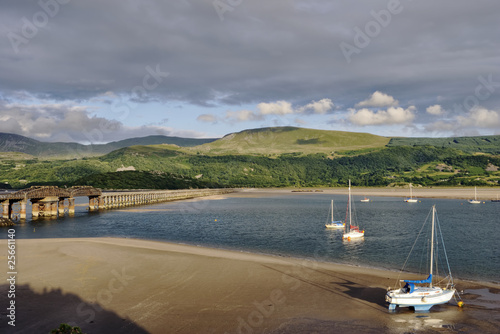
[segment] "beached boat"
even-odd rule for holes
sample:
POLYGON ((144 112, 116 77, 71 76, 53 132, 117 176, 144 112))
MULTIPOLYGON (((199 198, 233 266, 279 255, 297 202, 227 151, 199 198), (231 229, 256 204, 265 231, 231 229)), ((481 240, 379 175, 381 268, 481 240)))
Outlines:
POLYGON ((348 206, 348 210, 346 219, 345 230, 343 235, 343 239, 349 241, 355 239, 360 239, 364 237, 364 230, 360 230, 358 226, 353 224, 352 217, 352 209, 351 186, 351 182, 349 179, 349 185, 348 206))
POLYGON ((475 194, 474 199, 470 199, 467 201, 471 204, 479 204, 482 202, 479 200, 477 200, 477 189, 475 186, 475 194))
MULTIPOLYGON (((331 229, 335 229, 344 228, 344 224, 345 225, 342 221, 338 220, 334 220, 334 213, 333 204, 333 200, 331 200, 330 212, 329 213, 331 212, 331 218, 330 223, 326 223, 325 226, 326 228, 331 229)), ((329 216, 330 218, 330 215, 329 216)))
POLYGON ((444 288, 433 284, 433 268, 435 264, 434 255, 437 254, 437 246, 434 247, 438 241, 437 234, 441 232, 438 221, 436 225, 436 210, 434 205, 432 211, 431 238, 429 276, 423 280, 400 280, 406 284, 402 288, 390 290, 386 293, 385 299, 389 304, 388 309, 393 312, 397 306, 402 307, 412 307, 417 312, 428 312, 432 306, 449 302, 456 290, 454 286, 444 246, 444 241, 442 237, 439 240, 443 248, 444 256, 446 259, 446 263, 448 270, 448 275, 441 281, 446 283, 444 288))
POLYGON ((366 197, 365 198, 360 200, 360 202, 366 202, 364 203, 369 202, 370 202, 370 199, 366 197))
POLYGON ((417 198, 413 198, 412 191, 412 185, 410 182, 409 186, 410 190, 410 197, 408 197, 404 198, 404 201, 408 203, 417 203, 418 201, 418 199, 417 198))

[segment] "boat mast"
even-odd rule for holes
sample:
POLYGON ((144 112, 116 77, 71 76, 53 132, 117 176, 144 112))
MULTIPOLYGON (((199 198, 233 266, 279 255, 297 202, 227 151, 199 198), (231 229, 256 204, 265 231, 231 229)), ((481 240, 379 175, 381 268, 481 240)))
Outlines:
POLYGON ((349 208, 349 230, 350 232, 351 221, 352 223, 351 216, 351 182, 349 178, 349 196, 348 200, 349 208))
POLYGON ((433 265, 433 258, 434 252, 433 254, 434 244, 434 237, 435 219, 435 205, 433 205, 432 210, 432 222, 431 241, 431 246, 430 265, 430 269, 431 281, 429 287, 432 288, 432 283, 433 265))
POLYGON ((332 224, 334 220, 333 213, 333 200, 331 200, 331 218, 332 224))
POLYGON ((412 199, 412 185, 410 182, 409 186, 410 190, 410 199, 412 199))

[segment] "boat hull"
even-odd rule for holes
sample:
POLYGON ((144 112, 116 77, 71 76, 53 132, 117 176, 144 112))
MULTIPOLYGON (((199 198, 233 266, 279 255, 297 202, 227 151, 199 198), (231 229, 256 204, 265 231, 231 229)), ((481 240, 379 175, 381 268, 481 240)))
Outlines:
POLYGON ((469 200, 467 201, 471 204, 481 204, 481 201, 477 200, 469 200))
POLYGON ((417 199, 407 198, 405 198, 404 201, 408 203, 417 203, 418 201, 417 199))
POLYGON ((351 232, 343 234, 343 239, 348 240, 355 239, 359 239, 364 237, 364 232, 352 231, 351 232))
POLYGON ((442 304, 448 303, 455 293, 455 289, 449 289, 447 290, 439 288, 420 288, 411 293, 402 292, 402 289, 388 291, 386 295, 386 302, 389 302, 389 311, 395 311, 396 307, 413 307, 416 312, 428 312, 432 306, 442 304))
POLYGON ((343 229, 345 227, 344 224, 339 224, 334 223, 330 224, 325 224, 325 227, 328 229, 343 229))

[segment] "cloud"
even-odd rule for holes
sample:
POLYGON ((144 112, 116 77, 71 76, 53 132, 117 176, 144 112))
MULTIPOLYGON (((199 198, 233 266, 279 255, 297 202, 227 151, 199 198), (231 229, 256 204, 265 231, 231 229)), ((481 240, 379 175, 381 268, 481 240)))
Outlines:
POLYGON ((268 116, 273 115, 282 116, 294 114, 300 114, 304 115, 313 114, 325 114, 333 108, 334 104, 329 98, 325 98, 318 101, 314 101, 308 104, 294 108, 290 102, 284 101, 280 101, 268 103, 258 103, 256 111, 245 110, 235 111, 230 111, 226 112, 226 120, 235 121, 250 121, 261 120, 268 116))
POLYGON ((406 109, 399 107, 391 107, 386 110, 382 110, 374 111, 370 109, 365 108, 358 110, 351 109, 348 118, 351 123, 362 126, 375 125, 387 125, 404 124, 408 124, 414 120, 415 116, 415 107, 411 106, 406 109))
POLYGON ((387 107, 392 107, 396 106, 400 103, 392 97, 379 91, 375 91, 370 97, 369 99, 360 102, 355 105, 357 107, 376 107, 380 108, 387 107))
MULTIPOLYGON (((110 0, 63 1, 34 1, 3 0, 0 15, 0 95, 14 100, 24 91, 31 96, 56 102, 71 101, 75 104, 104 103, 115 105, 117 101, 143 103, 158 101, 177 105, 218 106, 221 111, 211 112, 219 120, 225 120, 226 111, 266 101, 289 101, 297 112, 299 103, 306 109, 303 113, 320 114, 329 113, 328 104, 319 104, 325 97, 329 97, 339 106, 362 108, 386 108, 412 104, 422 111, 436 102, 445 110, 453 110, 454 105, 464 105, 464 97, 478 98, 485 109, 495 110, 500 103, 498 68, 498 23, 499 1, 474 2, 465 0, 411 1, 401 3, 402 12, 375 36, 369 36, 369 43, 352 56, 352 63, 348 65, 339 47, 342 42, 353 44, 356 34, 355 27, 364 30, 367 24, 375 21, 370 12, 380 13, 387 8, 388 0, 330 2, 326 0, 304 1, 274 0, 263 5, 255 1, 245 1, 244 5, 234 6, 237 1, 225 1, 232 10, 225 11, 222 23, 211 1, 172 1, 150 0, 141 2, 110 0), (27 37, 26 20, 33 20, 34 13, 43 18, 44 10, 40 4, 59 3, 57 14, 48 15, 49 21, 27 37), (475 95, 479 76, 486 78, 493 77, 479 90, 481 98, 475 95), (9 37, 13 34, 23 37, 17 53, 9 37), (315 106, 309 105, 308 101, 317 101, 315 106)), ((232 112, 230 119, 259 119, 265 115, 257 108, 252 111, 232 112)), ((432 114, 422 113, 419 120, 430 122, 436 120, 432 114)), ((290 115, 280 108, 282 114, 271 108, 267 111, 273 115, 290 115)))
POLYGON ((91 143, 101 143, 136 137, 146 136, 154 134, 187 137, 203 137, 204 133, 188 130, 181 130, 170 127, 147 125, 132 127, 123 125, 120 121, 107 119, 103 117, 91 116, 93 109, 88 106, 82 106, 69 103, 41 103, 33 105, 18 103, 7 103, 0 101, 0 132, 13 133, 44 141, 55 142, 53 141, 91 143))
POLYGON ((469 112, 466 116, 458 116, 457 120, 459 127, 467 127, 492 128, 500 128, 500 112, 492 110, 487 109, 482 107, 476 107, 469 112))
POLYGON ((444 111, 441 106, 436 104, 437 105, 429 106, 426 110, 426 112, 432 115, 434 115, 438 116, 444 114, 444 111))
POLYGON ((276 101, 278 102, 268 103, 259 103, 257 106, 258 111, 257 115, 285 115, 294 113, 294 111, 290 102, 284 101, 276 101))
POLYGON ((300 126, 306 125, 308 123, 304 120, 299 118, 295 118, 294 121, 294 123, 300 126))
POLYGON ((215 123, 217 122, 217 118, 215 115, 211 114, 202 114, 197 117, 197 121, 209 123, 215 123))
POLYGON ((453 116, 453 117, 446 119, 442 119, 425 125, 424 128, 428 132, 441 134, 444 133, 451 133, 454 135, 480 135, 480 130, 496 130, 496 134, 499 134, 500 124, 500 111, 490 110, 483 107, 475 107, 467 113, 453 116))
POLYGON ((326 99, 322 99, 319 101, 314 101, 298 109, 299 114, 300 113, 307 113, 311 112, 315 114, 325 114, 331 110, 333 108, 334 104, 330 99, 324 98, 326 99))

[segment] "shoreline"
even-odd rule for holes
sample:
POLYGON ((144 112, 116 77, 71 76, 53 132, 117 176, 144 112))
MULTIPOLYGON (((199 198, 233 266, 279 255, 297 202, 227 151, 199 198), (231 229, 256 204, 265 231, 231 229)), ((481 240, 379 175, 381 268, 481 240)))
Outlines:
MULTIPOLYGON (((268 196, 274 194, 326 194, 347 195, 348 191, 348 187, 334 187, 330 188, 318 187, 307 187, 303 188, 235 188, 236 192, 230 195, 239 194, 246 194, 256 196, 268 196)), ((474 198, 474 187, 413 187, 413 198, 420 198, 464 199, 465 200, 474 198)), ((368 196, 381 197, 389 197, 402 198, 409 197, 409 187, 352 187, 351 189, 352 196, 356 198, 368 196)), ((493 199, 496 199, 498 194, 500 196, 500 187, 477 187, 477 198, 482 201, 489 202, 493 199)))
MULTIPOLYGON (((376 333, 412 331, 422 333, 459 326, 470 333, 493 333, 500 324, 500 303, 497 299, 500 288, 498 284, 455 280, 460 289, 465 289, 465 309, 458 308, 455 303, 436 306, 424 318, 406 309, 399 309, 394 315, 388 312, 384 300, 385 288, 394 285, 399 272, 291 257, 262 254, 131 238, 61 238, 57 239, 17 239, 16 246, 18 261, 16 287, 17 319, 16 332, 42 330, 47 332, 64 322, 80 326, 87 333, 162 333, 167 332, 190 333, 298 333, 308 332, 330 333, 332 329, 345 333, 376 333)), ((0 302, 6 305, 7 285, 0 285, 0 302)), ((1 332, 10 333, 5 320, 0 325, 1 332)), ((0 247, 7 250, 7 240, 0 240, 0 247)))

